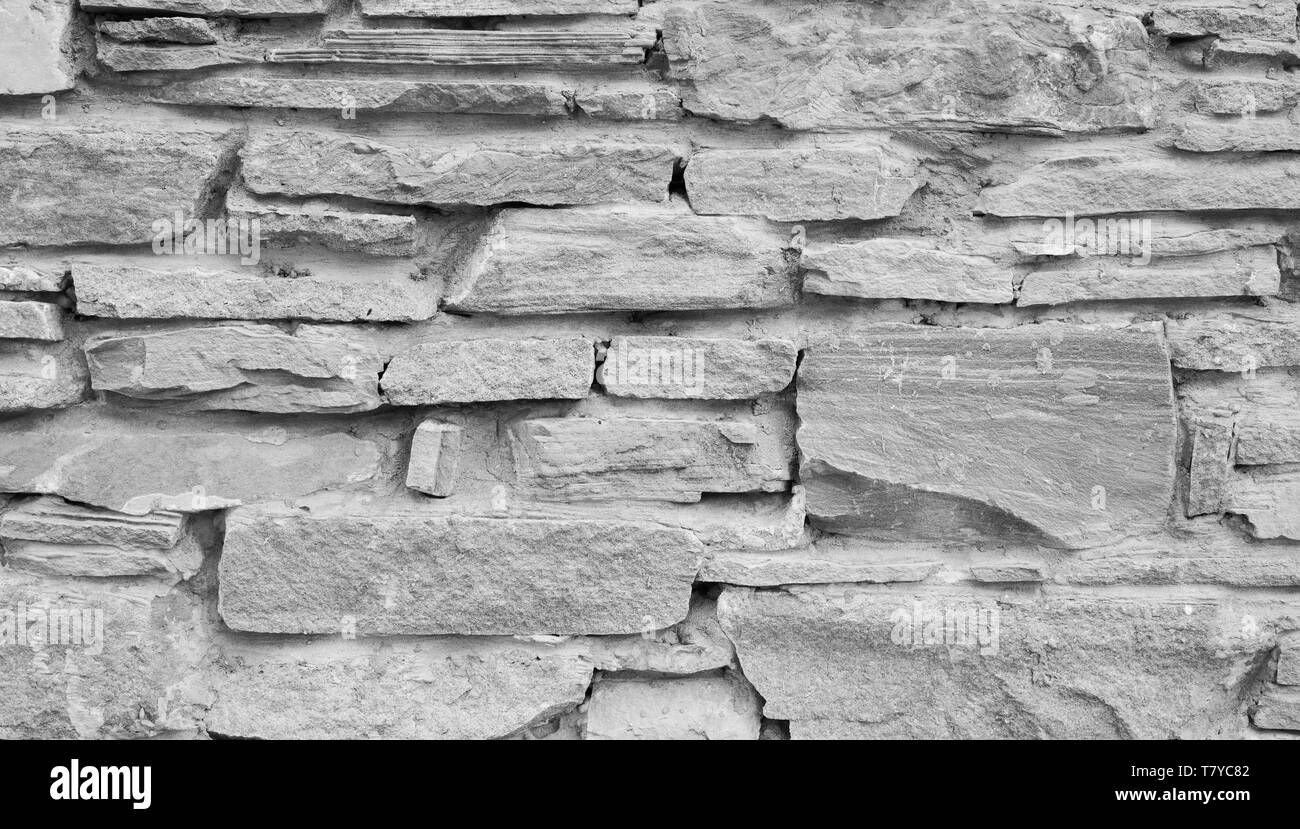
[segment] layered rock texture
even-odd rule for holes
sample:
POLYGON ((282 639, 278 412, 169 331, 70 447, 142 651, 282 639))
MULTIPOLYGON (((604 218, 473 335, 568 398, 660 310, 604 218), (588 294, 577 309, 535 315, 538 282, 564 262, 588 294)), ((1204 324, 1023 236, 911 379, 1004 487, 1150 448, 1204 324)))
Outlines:
POLYGON ((1300 735, 1300 264, 1300 43, 1295 2, 1012 0, 745 0, 0 0, 0 738, 858 739, 1284 737, 1300 735))

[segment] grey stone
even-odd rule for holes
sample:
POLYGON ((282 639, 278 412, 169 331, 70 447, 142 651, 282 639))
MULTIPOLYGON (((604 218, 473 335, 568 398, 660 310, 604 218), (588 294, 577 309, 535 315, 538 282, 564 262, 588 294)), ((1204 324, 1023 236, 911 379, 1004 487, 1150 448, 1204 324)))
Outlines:
POLYGON ((612 339, 604 361, 598 368, 596 378, 609 394, 623 397, 677 399, 751 399, 783 390, 792 382, 798 354, 793 342, 777 339, 741 340, 686 337, 618 336, 612 339))
POLYGON ((595 363, 594 343, 583 337, 562 338, 488 339, 424 343, 397 354, 388 365, 382 379, 384 397, 393 405, 416 405, 526 399, 580 399, 589 395, 595 363))

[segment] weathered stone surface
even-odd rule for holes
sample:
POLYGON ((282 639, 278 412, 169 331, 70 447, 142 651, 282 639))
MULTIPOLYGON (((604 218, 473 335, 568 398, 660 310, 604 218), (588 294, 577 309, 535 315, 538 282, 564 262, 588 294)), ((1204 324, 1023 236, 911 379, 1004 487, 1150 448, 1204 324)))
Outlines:
POLYGON ((686 108, 697 115, 740 121, 774 120, 791 129, 857 128, 893 124, 1020 132, 1093 131, 1142 128, 1151 121, 1148 38, 1137 15, 1064 8, 1032 2, 1006 3, 993 15, 982 2, 925 0, 900 7, 848 2, 818 3, 816 14, 777 0, 750 3, 740 7, 727 0, 665 2, 664 39, 674 76, 692 83, 684 92, 686 108))
POLYGON ((1123 595, 1067 590, 1021 594, 941 588, 827 587, 764 591, 727 587, 719 601, 719 620, 736 645, 746 674, 766 701, 765 717, 795 720, 840 720, 857 723, 859 736, 881 738, 1200 738, 1234 734, 1240 725, 1245 693, 1276 640, 1275 620, 1295 608, 1280 599, 1246 601, 1175 590, 1123 595), (1256 625, 1242 626, 1245 613, 1256 625))
POLYGON ((513 209, 500 211, 460 279, 449 288, 447 308, 470 313, 519 314, 609 310, 697 310, 731 308, 768 308, 792 305, 795 300, 795 269, 783 235, 763 221, 728 217, 700 217, 675 207, 660 209, 601 207, 552 211, 513 209))
POLYGON ((944 329, 935 327, 882 326, 876 335, 810 347, 799 372, 799 441, 809 514, 815 524, 831 531, 908 539, 984 534, 1031 539, 1050 546, 1083 547, 1160 529, 1164 522, 1172 491, 1175 428, 1168 360, 1154 332, 1045 324, 1001 330, 944 329))
POLYGON ((889 154, 884 149, 867 147, 859 149, 704 149, 693 153, 685 169, 685 182, 693 210, 703 214, 740 214, 764 216, 777 221, 876 219, 899 215, 908 199, 922 183, 915 163, 889 154))
POLYGON ((180 45, 153 43, 123 43, 101 35, 96 39, 96 56, 99 61, 116 72, 182 72, 216 66, 262 63, 265 58, 266 41, 262 39, 222 40, 212 45, 180 45))
POLYGON ((80 0, 81 9, 94 12, 153 12, 176 13, 217 17, 242 17, 267 18, 323 15, 327 10, 330 0, 80 0))
POLYGON ((211 23, 203 19, 184 17, 153 17, 139 20, 101 20, 96 23, 98 31, 116 40, 127 42, 159 42, 196 45, 215 44, 218 39, 211 23))
POLYGON ((13 342, 0 344, 0 413, 39 409, 63 408, 81 402, 89 391, 87 370, 80 348, 70 343, 58 345, 13 342))
POLYGON ((1257 246, 1200 257, 1174 257, 1143 261, 1147 257, 1089 256, 1056 262, 1027 274, 1016 299, 1018 305, 1043 305, 1079 301, 1174 297, 1224 297, 1244 295, 1276 295, 1280 289, 1281 279, 1276 249, 1271 246, 1257 246))
POLYGON ((337 633, 346 616, 359 634, 622 634, 639 632, 646 616, 665 626, 686 618, 692 585, 703 547, 689 532, 640 523, 461 518, 276 516, 241 510, 230 515, 220 569, 220 607, 223 620, 236 631, 296 633, 337 633))
POLYGON ((792 382, 798 353, 793 342, 778 339, 744 340, 647 336, 619 336, 612 339, 604 361, 598 368, 596 378, 609 394, 623 397, 677 399, 751 399, 785 389, 792 382))
POLYGON ((211 77, 172 79, 143 91, 148 99, 169 103, 274 108, 371 111, 560 116, 566 115, 566 98, 560 90, 544 84, 477 81, 424 81, 342 78, 321 79, 240 75, 236 77, 211 77))
POLYGON ((185 578, 197 572, 202 563, 202 549, 189 530, 185 516, 172 512, 157 512, 138 517, 70 503, 58 498, 45 496, 20 504, 0 515, 0 538, 10 568, 49 575, 108 577, 175 573, 185 578))
POLYGON ((200 597, 163 579, 74 580, 45 578, 8 571, 0 586, 0 611, 10 637, 19 626, 25 629, 25 642, 8 641, 0 650, 0 739, 118 739, 164 736, 198 729, 203 699, 188 692, 192 679, 200 674, 209 641, 200 597), (19 614, 25 615, 25 625, 12 625, 19 614))
POLYGON ((806 271, 804 291, 817 294, 866 298, 894 298, 927 299, 949 302, 998 304, 1013 301, 1013 276, 1009 268, 990 257, 935 249, 922 241, 883 238, 847 243, 809 245, 803 252, 801 264, 806 271))
POLYGON ((1045 577, 1042 566, 1031 563, 1008 563, 992 565, 975 565, 970 568, 971 577, 978 582, 998 584, 1033 582, 1039 582, 1044 581, 1045 577))
POLYGON ((1297 124, 1285 119, 1268 119, 1244 118, 1225 123, 1221 121, 1199 121, 1182 125, 1172 144, 1179 149, 1198 153, 1231 152, 1267 152, 1300 150, 1300 139, 1297 135, 1297 124))
POLYGON ((1280 649, 1276 677, 1276 682, 1281 685, 1300 686, 1300 641, 1294 636, 1285 636, 1280 639, 1280 649))
POLYGON ((525 399, 581 399, 590 393, 595 363, 594 343, 587 338, 570 336, 564 338, 490 339, 425 343, 399 353, 392 359, 383 375, 382 386, 385 398, 394 405, 417 405, 525 399))
POLYGON ((44 262, 42 263, 0 263, 0 291, 33 292, 58 292, 63 290, 68 283, 66 265, 44 262))
POLYGON ((438 288, 404 274, 363 274, 351 279, 312 274, 290 278, 268 275, 257 269, 240 266, 237 259, 177 257, 82 256, 72 263, 77 293, 77 312, 87 316, 126 319, 161 319, 172 318, 265 320, 279 319, 303 319, 327 321, 407 322, 428 319, 437 314, 438 288))
POLYGON ((935 573, 943 565, 937 560, 923 560, 895 563, 885 563, 839 556, 824 555, 818 552, 763 553, 723 551, 708 557, 701 568, 699 579, 703 581, 755 587, 772 587, 795 584, 919 582, 935 573))
POLYGON ((487 739, 504 737, 575 707, 583 700, 592 679, 592 665, 577 652, 542 645, 513 642, 427 639, 383 641, 246 641, 242 638, 222 645, 222 658, 229 668, 216 676, 213 704, 206 717, 208 731, 222 735, 271 739, 487 739))
POLYGON ((1252 534, 1256 537, 1265 539, 1282 538, 1300 541, 1300 472, 1266 467, 1246 467, 1229 480, 1224 498, 1223 510, 1244 515, 1249 521, 1252 534))
POLYGON ((724 675, 662 679, 632 679, 613 677, 598 679, 593 686, 587 714, 586 740, 757 740, 760 728, 760 702, 749 683, 729 672, 724 675))
POLYGON ((734 648, 721 628, 716 615, 716 601, 696 593, 692 596, 689 613, 685 619, 666 628, 652 629, 657 620, 646 618, 641 632, 637 635, 596 637, 587 640, 590 658, 597 668, 604 671, 686 675, 737 667, 734 648))
POLYGON ((786 453, 753 422, 714 421, 691 419, 615 418, 530 418, 511 427, 509 438, 519 482, 539 497, 573 499, 656 499, 690 502, 699 500, 703 492, 769 492, 785 490, 792 475, 786 453))
POLYGON ((377 383, 384 364, 377 355, 343 345, 341 341, 321 342, 290 335, 273 326, 231 324, 214 326, 94 337, 84 345, 93 388, 143 400, 172 401, 192 409, 226 409, 268 412, 356 412, 375 408, 381 403, 377 383))
POLYGON ((188 216, 198 215, 209 185, 227 160, 225 145, 232 133, 210 130, 165 130, 154 128, 130 131, 110 126, 43 122, 41 127, 7 124, 0 131, 0 245, 136 244, 153 241, 155 223, 182 209, 188 216))
POLYGON ((1239 372, 1270 366, 1300 366, 1300 309, 1285 303, 1277 303, 1263 307, 1225 313, 1194 314, 1167 320, 1166 333, 1173 363, 1180 368, 1239 372))
POLYGON ((1296 6, 1288 1, 1266 0, 1245 4, 1217 0, 1207 3, 1180 2, 1163 4, 1152 13, 1153 32, 1173 38, 1192 38, 1216 35, 1232 37, 1274 39, 1295 41, 1296 37, 1297 17, 1296 6))
POLYGON ((57 418, 6 423, 7 440, 0 444, 0 492, 57 494, 69 500, 139 516, 154 511, 201 512, 265 500, 292 498, 332 489, 356 489, 379 476, 383 448, 377 441, 341 433, 290 435, 281 427, 240 432, 204 424, 183 427, 93 418, 83 420, 57 418))
POLYGON ((74 14, 74 0, 5 0, 0 5, 0 95, 22 95, 57 92, 73 88, 76 73, 73 64, 70 29, 74 14))
POLYGON ((315 45, 297 48, 272 48, 265 58, 274 63, 383 64, 401 64, 443 66, 538 66, 577 67, 621 64, 636 65, 644 63, 646 50, 656 43, 656 30, 622 31, 612 25, 607 29, 524 31, 464 29, 366 29, 326 30, 315 45))
POLYGON ((255 133, 242 152, 244 181, 255 193, 303 196, 331 193, 399 204, 490 205, 505 202, 522 202, 540 205, 590 204, 611 201, 665 201, 675 161, 675 152, 665 147, 637 142, 605 143, 600 142, 517 146, 483 146, 471 144, 420 144, 396 146, 361 137, 314 132, 270 130, 255 133))
POLYGON ((227 196, 227 212, 231 217, 251 221, 256 220, 261 239, 276 245, 318 245, 330 250, 362 253, 381 256, 412 256, 416 251, 416 219, 412 216, 362 213, 335 207, 322 200, 300 203, 282 199, 256 199, 242 190, 232 189, 227 196))
POLYGON ((51 342, 62 340, 64 336, 63 325, 63 311, 58 305, 42 302, 6 301, 0 298, 0 339, 25 339, 51 342))
POLYGON ((1271 687, 1263 694, 1251 716, 1252 723, 1258 728, 1273 730, 1300 731, 1300 690, 1292 688, 1283 688, 1271 687))
POLYGON ((434 420, 425 420, 416 430, 414 434, 406 480, 407 487, 435 497, 445 497, 452 494, 457 474, 461 449, 462 427, 434 420))
POLYGON ((1186 258, 1242 251, 1251 248, 1283 244, 1288 231, 1287 224, 1250 217, 1236 221, 1213 215, 1204 217, 1182 213, 1133 216, 1090 217, 1069 215, 1041 220, 1028 219, 997 223, 984 238, 998 246, 1010 245, 1021 256, 1071 260, 1078 257, 1186 258))
POLYGON ((1300 85, 1282 79, 1242 78, 1210 78, 1194 82, 1192 94, 1193 103, 1199 111, 1219 115, 1243 115, 1247 117, 1262 112, 1274 112, 1290 109, 1300 102, 1300 85))
POLYGON ((1059 216, 1068 211, 1079 216, 1154 211, 1289 210, 1300 200, 1300 160, 1287 157, 1212 157, 1136 153, 1131 155, 1103 154, 1067 156, 1036 164, 1023 171, 1014 181, 983 189, 976 210, 996 216, 1059 216))
POLYGON ((362 0, 361 13, 368 17, 450 17, 516 15, 628 14, 635 14, 638 10, 637 0, 362 0))
POLYGON ((656 88, 624 89, 579 86, 573 93, 573 108, 595 119, 638 121, 676 121, 685 117, 681 101, 674 90, 656 88))
POLYGON ((1228 419, 1201 418, 1190 426, 1192 437, 1192 453, 1186 511, 1188 517, 1222 512, 1226 493, 1233 471, 1233 425, 1228 419))

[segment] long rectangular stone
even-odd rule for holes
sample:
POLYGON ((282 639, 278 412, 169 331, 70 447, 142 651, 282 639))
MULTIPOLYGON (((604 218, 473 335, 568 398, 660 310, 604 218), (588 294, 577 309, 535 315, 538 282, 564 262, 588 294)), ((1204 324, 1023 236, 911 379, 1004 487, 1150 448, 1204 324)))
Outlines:
POLYGON ((692 154, 685 169, 685 184, 692 208, 698 213, 756 215, 779 221, 875 219, 897 216, 916 189, 923 183, 916 164, 879 148, 766 149, 703 149, 692 154))
POLYGON ((1024 169, 1012 181, 983 189, 976 211, 1002 217, 1055 217, 1069 213, 1080 216, 1157 211, 1291 210, 1300 198, 1300 160, 1283 156, 1243 157, 1205 157, 1151 152, 1144 154, 1081 154, 1048 160, 1024 169))
POLYGON ((276 516, 239 509, 229 517, 220 570, 220 611, 225 624, 238 631, 295 633, 338 633, 346 620, 358 634, 627 634, 645 629, 645 617, 656 620, 655 629, 684 620, 703 547, 689 532, 641 523, 461 518, 329 516, 276 516))
POLYGON ((172 512, 155 512, 139 517, 67 502, 62 499, 46 496, 23 503, 0 515, 0 535, 10 568, 51 575, 106 577, 177 573, 185 577, 197 572, 202 563, 202 548, 189 530, 185 515, 172 512))
POLYGON ((0 245, 142 244, 154 241, 156 223, 181 210, 188 216, 197 216, 212 182, 227 162, 233 132, 212 130, 126 129, 110 126, 43 122, 41 127, 9 123, 0 128, 0 245))
POLYGON ((758 740, 761 723, 761 702, 748 682, 734 674, 728 673, 723 675, 656 679, 626 678, 602 679, 594 682, 583 739, 592 740, 758 740))
POLYGON ((122 319, 156 319, 179 318, 226 320, 300 319, 345 322, 410 322, 432 318, 437 313, 438 287, 402 274, 360 274, 348 279, 312 274, 283 278, 217 258, 102 256, 81 256, 72 263, 77 293, 77 312, 86 316, 122 319))
POLYGON ((765 0, 738 5, 730 0, 660 0, 665 44, 673 76, 683 82, 686 109, 698 115, 730 121, 774 121, 788 129, 830 131, 888 126, 1051 134, 1145 129, 1153 120, 1150 47, 1140 16, 1126 9, 1102 10, 1072 7, 1066 13, 1031 0, 1001 4, 994 15, 982 0, 915 0, 901 7, 845 1, 817 3, 815 15, 796 4, 765 0))
POLYGON ((274 739, 492 739, 508 737, 580 705, 592 680, 593 663, 576 650, 526 642, 458 639, 403 639, 383 641, 308 640, 243 637, 220 646, 223 669, 212 672, 212 701, 204 719, 208 732, 236 737, 274 739))
POLYGON ((266 53, 266 60, 275 63, 390 64, 433 66, 549 66, 569 67, 644 64, 645 50, 655 45, 655 31, 648 28, 639 33, 615 30, 592 30, 572 31, 564 30, 516 32, 504 30, 420 29, 358 29, 326 31, 315 45, 303 47, 273 48, 266 53))
POLYGON ((23 95, 58 92, 74 87, 76 72, 73 59, 72 26, 76 4, 71 0, 3 0, 0 4, 0 69, 0 95, 23 95))
POLYGON ((283 428, 237 430, 207 423, 185 427, 90 417, 20 421, 7 423, 6 440, 0 443, 0 492, 56 494, 73 501, 139 516, 154 511, 200 512, 266 500, 282 500, 329 490, 360 488, 377 480, 385 450, 378 441, 338 432, 289 433, 283 428))
POLYGON ((1117 256, 1089 256, 1052 263, 1026 274, 1017 297, 1017 304, 1025 306, 1055 304, 1079 301, 1177 297, 1218 297, 1274 295, 1280 290, 1281 278, 1276 247, 1257 246, 1198 257, 1169 257, 1143 262, 1140 258, 1117 256))
POLYGON ((751 340, 648 336, 617 336, 612 339, 604 361, 597 370, 597 381, 603 385, 607 394, 623 397, 674 399, 751 399, 781 391, 792 381, 798 354, 793 342, 776 339, 751 340))
POLYGON ((23 339, 52 342, 62 340, 64 336, 63 321, 63 309, 53 303, 20 301, 7 301, 0 297, 0 339, 23 339))
POLYGON ((385 399, 395 405, 423 405, 527 399, 582 399, 590 393, 595 363, 594 342, 583 337, 571 336, 563 338, 489 339, 424 343, 394 355, 383 375, 382 386, 385 399))
POLYGON ((808 512, 814 525, 830 531, 906 540, 988 535, 1068 548, 1084 547, 1160 530, 1164 524, 1173 488, 1176 426, 1168 359, 1154 330, 1124 330, 1050 323, 1002 329, 885 325, 854 338, 810 346, 798 374, 799 442, 808 512))
POLYGON ((353 252, 379 256, 412 256, 417 250, 417 224, 414 216, 362 212, 310 202, 304 204, 286 199, 258 199, 240 188, 232 188, 227 195, 227 215, 250 223, 256 220, 260 237, 264 242, 279 246, 316 245, 332 251, 353 252))
POLYGON ((1243 601, 1185 589, 1156 589, 1118 594, 1109 591, 1048 589, 1013 596, 996 589, 887 586, 793 586, 780 590, 725 589, 719 601, 719 620, 735 643, 747 676, 765 700, 764 715, 772 719, 846 721, 856 725, 860 737, 930 739, 974 738, 1139 739, 1208 738, 1236 734, 1245 722, 1242 689, 1253 681, 1276 643, 1276 632, 1294 618, 1294 604, 1271 597, 1243 601), (1255 625, 1243 635, 1243 615, 1255 625))
POLYGON ((561 89, 547 84, 485 81, 418 81, 391 79, 331 78, 322 79, 242 75, 237 77, 209 77, 168 79, 158 85, 144 88, 141 93, 150 100, 169 103, 272 108, 355 111, 523 115, 560 117, 568 115, 567 100, 561 89))
POLYGON ((96 336, 86 341, 85 348, 93 388, 137 399, 174 402, 188 409, 224 409, 267 412, 359 412, 379 407, 378 379, 384 364, 379 356, 335 342, 328 343, 299 338, 271 325, 230 324, 205 327, 96 336))
POLYGON ((123 13, 148 12, 176 13, 214 17, 234 17, 269 18, 325 15, 330 0, 81 0, 80 5, 82 9, 93 12, 123 13))
POLYGON ((640 8, 636 0, 361 0, 361 15, 368 17, 431 17, 440 18, 523 15, 634 14, 640 8))
POLYGON ((774 308, 795 304, 795 255, 780 232, 761 220, 726 217, 700 217, 679 208, 632 208, 607 206, 556 211, 509 209, 499 212, 461 275, 448 289, 447 308, 458 311, 509 315, 610 310, 706 310, 730 308, 774 308))
POLYGON ((1297 36, 1297 6, 1288 0, 1260 0, 1247 4, 1239 4, 1222 0, 1212 2, 1163 2, 1152 14, 1152 28, 1156 33, 1172 38, 1197 38, 1213 35, 1228 37, 1272 39, 1294 41, 1297 36))
POLYGON ((880 238, 853 242, 808 245, 802 252, 801 266, 806 270, 803 288, 805 292, 824 295, 877 299, 893 298, 924 299, 947 302, 996 304, 1010 303, 1014 298, 1011 267, 989 256, 937 249, 923 242, 909 239, 880 238))
POLYGON ((255 193, 306 196, 329 193, 398 204, 458 205, 489 205, 506 202, 522 202, 541 205, 588 204, 623 201, 666 201, 676 157, 672 149, 639 141, 531 144, 521 146, 435 143, 398 146, 363 137, 299 131, 271 130, 255 132, 242 152, 244 180, 255 193))
POLYGON ((95 23, 97 31, 118 41, 127 42, 155 42, 194 45, 209 45, 217 42, 216 32, 211 22, 203 19, 187 17, 152 17, 139 20, 116 20, 100 19, 95 23))
POLYGON ((68 269, 65 263, 42 262, 0 263, 0 291, 27 292, 62 292, 68 284, 68 269))
POLYGON ((527 419, 511 427, 509 438, 520 482, 540 497, 570 499, 654 499, 689 502, 698 501, 704 492, 774 492, 787 490, 792 473, 786 454, 755 423, 696 419, 571 417, 527 419))

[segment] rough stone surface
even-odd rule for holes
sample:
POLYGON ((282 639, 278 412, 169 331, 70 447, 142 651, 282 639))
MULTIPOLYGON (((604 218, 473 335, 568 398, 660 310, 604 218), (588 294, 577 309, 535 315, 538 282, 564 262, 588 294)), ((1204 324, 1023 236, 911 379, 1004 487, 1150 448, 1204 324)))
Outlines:
POLYGON ((1118 331, 1043 324, 1006 330, 965 331, 923 327, 884 328, 875 335, 811 348, 799 374, 800 447, 809 514, 822 528, 839 532, 936 537, 949 533, 1034 537, 1051 546, 1080 547, 1161 529, 1173 484, 1172 456, 1175 427, 1167 357, 1153 331, 1118 331))
POLYGON ((168 221, 178 209, 189 219, 201 213, 210 184, 228 161, 226 146, 233 131, 201 130, 132 130, 126 125, 68 125, 58 122, 35 126, 10 122, 0 126, 0 245, 144 244, 154 241, 156 222, 168 221), (85 181, 94 181, 99 186, 81 191, 85 181), (66 199, 69 192, 81 192, 80 198, 66 199))
POLYGON ((604 361, 598 368, 596 378, 608 394, 624 397, 644 398, 749 399, 780 391, 788 386, 794 375, 797 351, 793 343, 785 340, 767 339, 754 341, 677 337, 628 336, 613 338, 604 361))
POLYGON ((70 28, 73 20, 75 3, 71 0, 5 0, 0 6, 0 95, 24 95, 56 92, 73 88, 76 74, 70 48, 70 28))
POLYGON ((598 740, 757 740, 760 728, 760 702, 748 683, 728 676, 704 676, 656 680, 602 679, 594 684, 588 710, 586 738, 598 740))
POLYGON ((50 575, 110 577, 158 574, 171 572, 189 576, 197 572, 202 562, 202 549, 187 527, 185 516, 172 512, 157 512, 142 516, 133 516, 69 503, 59 498, 46 496, 18 505, 0 515, 0 539, 10 568, 50 575))
POLYGON ((630 144, 566 144, 487 147, 471 145, 430 145, 394 146, 357 136, 331 135, 299 131, 256 132, 242 151, 244 179, 254 193, 300 196, 336 194, 398 204, 457 205, 489 205, 501 202, 521 202, 539 205, 590 204, 611 201, 665 201, 676 156, 668 148, 639 142, 630 144))
POLYGON ((229 520, 221 569, 221 615, 234 630, 288 633, 339 633, 346 621, 360 634, 618 634, 640 632, 647 616, 661 628, 685 619, 702 546, 688 532, 632 523, 453 518, 275 517, 238 510, 229 520))
POLYGON ((383 376, 383 390, 386 400, 396 405, 414 405, 528 399, 579 399, 589 395, 595 365, 594 344, 584 337, 513 340, 489 339, 424 344, 403 352, 393 358, 383 376))
POLYGON ((922 242, 900 239, 875 239, 859 242, 814 245, 804 249, 801 264, 808 271, 803 285, 806 292, 832 296, 867 298, 900 297, 944 301, 994 304, 1009 303, 1014 299, 1012 276, 1008 269, 990 257, 933 249, 922 242))
POLYGON ((692 155, 686 167, 685 182, 693 209, 702 214, 729 214, 760 215, 776 221, 855 219, 878 219, 897 215, 920 183, 915 165, 890 156, 882 149, 751 150, 704 149, 692 155))
POLYGON ((57 494, 69 500, 140 516, 156 510, 195 512, 226 508, 246 502, 290 498, 331 489, 356 488, 378 476, 383 449, 376 441, 339 433, 292 435, 279 426, 241 432, 183 425, 143 426, 106 418, 52 418, 5 424, 10 439, 0 445, 0 492, 57 494))
POLYGON ((77 291, 78 311, 89 316, 124 319, 166 319, 170 318, 262 320, 299 319, 343 322, 406 322, 429 319, 437 313, 438 289, 403 273, 343 278, 311 275, 284 277, 241 266, 237 259, 227 263, 216 259, 176 257, 171 263, 164 258, 122 257, 80 257, 71 264, 77 291))
POLYGON ((705 492, 779 492, 787 488, 791 472, 778 447, 751 422, 674 419, 580 417, 525 420, 510 429, 510 442, 519 479, 540 496, 565 500, 592 498, 653 499, 695 501, 705 492))
POLYGON ((57 305, 41 302, 7 301, 0 299, 0 339, 24 339, 50 342, 62 340, 64 336, 63 321, 63 311, 57 305))
POLYGON ((858 738, 1198 738, 1235 734, 1255 667, 1272 650, 1277 635, 1271 619, 1285 617, 1285 600, 1264 601, 1260 607, 1242 607, 1233 600, 1170 591, 1114 598, 1093 592, 1051 591, 1036 597, 998 598, 998 594, 937 588, 887 591, 865 587, 824 586, 768 591, 728 588, 719 600, 720 623, 735 643, 747 676, 765 700, 764 717, 797 721, 846 721, 858 738), (1242 628, 1242 613, 1250 614, 1259 626, 1242 628))
POLYGON ((455 425, 427 419, 416 430, 413 438, 406 484, 410 488, 438 498, 452 495, 456 479, 462 442, 462 428, 455 425))
POLYGON ((733 308, 766 308, 792 305, 795 297, 794 270, 785 250, 786 239, 775 229, 758 220, 724 217, 699 217, 679 209, 590 208, 559 211, 507 210, 498 215, 448 297, 448 308, 463 312, 511 315, 606 310, 695 310, 733 308))

